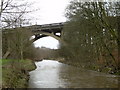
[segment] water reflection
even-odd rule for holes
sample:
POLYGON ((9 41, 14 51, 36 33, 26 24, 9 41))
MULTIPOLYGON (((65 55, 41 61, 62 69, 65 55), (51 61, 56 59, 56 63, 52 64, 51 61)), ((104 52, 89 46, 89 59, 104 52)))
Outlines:
POLYGON ((118 77, 114 75, 110 75, 97 72, 93 71, 87 70, 82 69, 68 65, 60 63, 56 61, 46 60, 42 60, 44 61, 38 62, 35 63, 37 67, 36 70, 30 72, 29 75, 30 73, 29 87, 32 88, 61 88, 59 87, 64 88, 117 88, 118 86, 118 77))

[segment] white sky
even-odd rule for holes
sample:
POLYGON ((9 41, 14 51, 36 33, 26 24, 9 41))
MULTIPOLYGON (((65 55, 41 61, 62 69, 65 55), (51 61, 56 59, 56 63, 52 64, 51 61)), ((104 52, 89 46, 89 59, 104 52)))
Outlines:
MULTIPOLYGON (((32 9, 41 9, 37 11, 32 13, 31 15, 30 13, 30 17, 32 18, 32 24, 39 24, 37 25, 44 24, 54 23, 65 22, 66 20, 66 19, 64 15, 66 6, 68 5, 70 0, 30 0, 28 1, 35 2, 32 6, 31 10, 32 9)), ((57 40, 51 37, 44 37, 46 38, 42 38, 38 40, 34 43, 36 47, 37 45, 37 47, 40 46, 38 47, 44 46, 49 48, 56 49, 59 43, 57 40)))
POLYGON ((42 47, 42 46, 53 49, 57 49, 57 47, 59 44, 58 40, 55 39, 51 37, 46 37, 39 39, 39 40, 34 42, 35 46, 38 47, 42 47))
POLYGON ((35 24, 37 21, 37 24, 42 24, 51 23, 62 22, 66 21, 66 18, 64 16, 64 12, 66 7, 70 0, 32 0, 30 1, 35 1, 35 3, 33 7, 34 8, 38 8, 41 10, 34 12, 33 11, 33 16, 37 18, 35 18, 35 24))

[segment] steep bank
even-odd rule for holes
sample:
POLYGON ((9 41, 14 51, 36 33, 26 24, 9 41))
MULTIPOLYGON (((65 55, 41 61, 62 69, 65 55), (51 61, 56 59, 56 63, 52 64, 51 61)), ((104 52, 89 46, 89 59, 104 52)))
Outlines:
POLYGON ((35 69, 36 67, 33 61, 32 60, 28 60, 28 59, 26 60, 2 60, 2 88, 27 88, 28 86, 28 82, 29 76, 28 72, 35 69))

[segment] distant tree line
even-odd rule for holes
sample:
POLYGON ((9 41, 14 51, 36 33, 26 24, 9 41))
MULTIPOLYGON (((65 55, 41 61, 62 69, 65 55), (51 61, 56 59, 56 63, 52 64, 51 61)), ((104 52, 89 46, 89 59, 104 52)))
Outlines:
POLYGON ((33 60, 37 60, 37 61, 45 59, 47 59, 51 60, 52 58, 52 60, 56 60, 57 56, 57 54, 58 50, 56 49, 52 49, 44 47, 39 48, 41 47, 37 47, 35 50, 35 56, 33 60))
POLYGON ((61 45, 61 49, 59 51, 60 56, 64 57, 66 61, 66 62, 70 62, 77 65, 78 63, 81 67, 85 67, 97 69, 97 70, 102 71, 103 68, 108 68, 108 71, 114 73, 118 72, 120 69, 120 59, 118 53, 118 49, 120 45, 119 31, 120 27, 120 2, 82 2, 79 0, 72 0, 66 9, 66 14, 65 14, 68 20, 65 25, 62 34, 62 39, 68 44, 66 45, 61 45))

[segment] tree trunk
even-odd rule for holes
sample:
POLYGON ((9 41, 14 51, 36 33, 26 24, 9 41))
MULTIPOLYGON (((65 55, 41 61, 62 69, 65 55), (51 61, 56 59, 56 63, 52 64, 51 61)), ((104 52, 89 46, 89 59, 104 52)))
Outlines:
POLYGON ((5 59, 10 55, 10 51, 8 51, 3 55, 3 59, 5 59))
POLYGON ((23 60, 23 53, 22 49, 20 53, 21 55, 21 60, 23 60))

